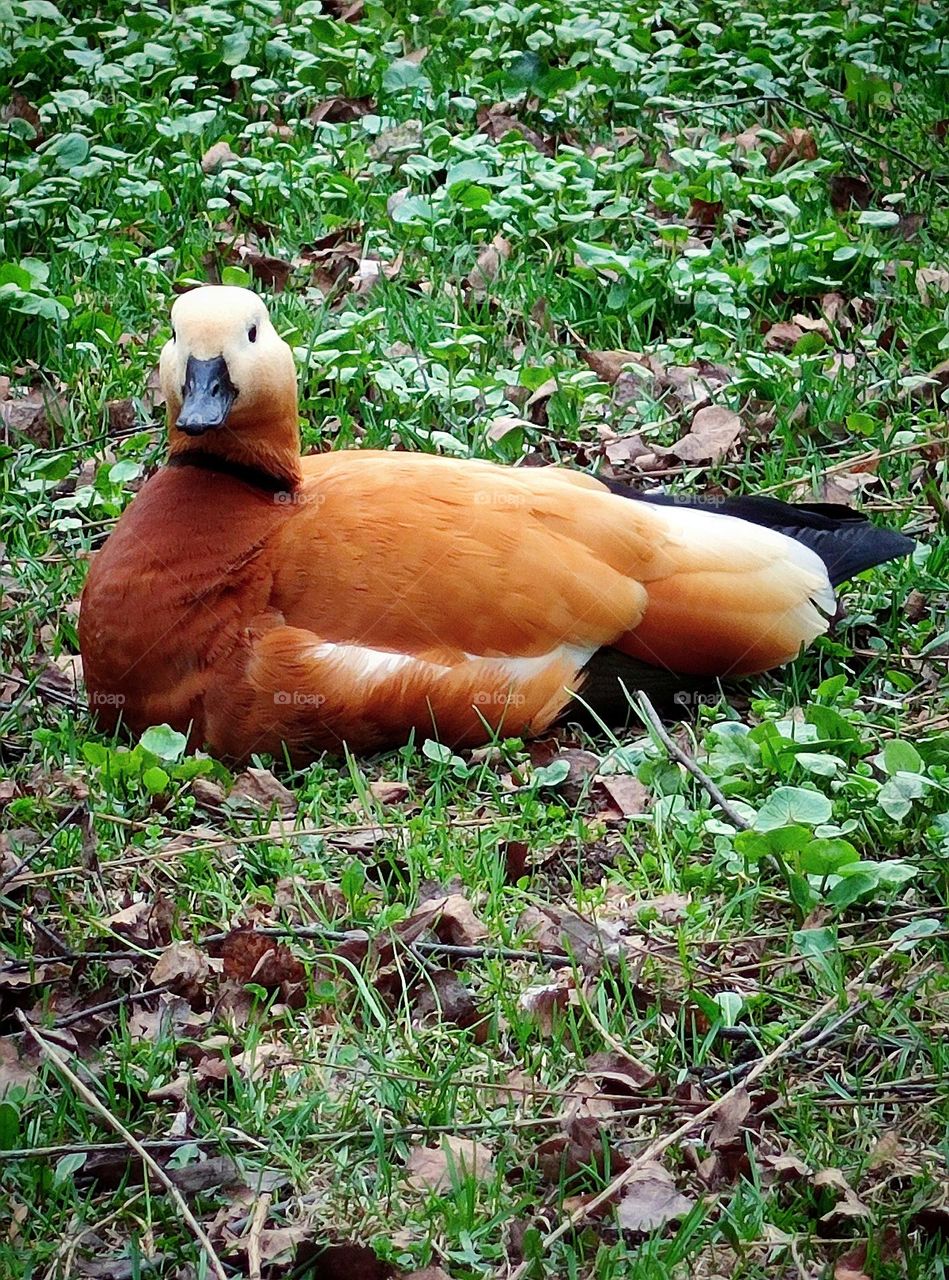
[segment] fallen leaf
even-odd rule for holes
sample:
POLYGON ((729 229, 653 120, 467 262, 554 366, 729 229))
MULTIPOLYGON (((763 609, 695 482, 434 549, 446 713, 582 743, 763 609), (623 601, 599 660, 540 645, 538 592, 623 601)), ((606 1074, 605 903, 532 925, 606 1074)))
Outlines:
POLYGON ((770 327, 764 336, 763 344, 766 350, 789 350, 803 337, 804 331, 799 325, 789 322, 778 322, 770 327))
POLYGON ((698 198, 693 198, 687 216, 687 221, 699 227, 713 227, 717 225, 723 214, 724 206, 722 201, 709 202, 698 198))
POLYGON ((531 986, 524 990, 519 997, 518 1005, 533 1021, 542 1035, 549 1036, 553 1033, 557 1015, 571 1004, 576 1002, 575 985, 571 970, 563 969, 558 971, 551 982, 531 986))
POLYGON ((936 305, 937 295, 944 295, 949 292, 949 271, 940 268, 922 267, 915 272, 915 280, 917 291, 924 306, 936 305))
POLYGON ((476 120, 478 131, 495 141, 500 141, 511 133, 517 134, 542 154, 549 156, 554 155, 554 147, 551 141, 517 118, 511 105, 507 103, 497 103, 491 106, 479 108, 476 114, 476 120))
POLYGON ((714 1121, 708 1136, 708 1142, 711 1147, 716 1148, 727 1146, 736 1140, 751 1109, 751 1099, 746 1090, 742 1087, 729 1094, 716 1113, 714 1121))
POLYGON ((212 971, 212 962, 195 944, 188 942, 173 942, 162 954, 152 970, 150 980, 154 986, 166 986, 191 1001, 203 991, 212 971))
MULTIPOLYGON (((641 353, 618 349, 598 351, 581 348, 580 353, 582 359, 600 379, 610 385, 614 385, 627 366, 631 364, 641 365, 642 359, 641 353)), ((638 384, 641 394, 641 379, 638 384)))
POLYGON ((834 1168, 825 1168, 816 1172, 812 1178, 812 1185, 819 1189, 827 1189, 834 1194, 836 1201, 833 1208, 823 1215, 821 1221, 828 1222, 839 1216, 848 1217, 866 1217, 870 1215, 870 1210, 856 1195, 841 1170, 834 1168))
POLYGON ((369 793, 380 803, 386 805, 395 805, 407 799, 410 794, 410 788, 407 783, 400 781, 375 780, 369 784, 369 793))
POLYGON ((5 399, 0 404, 0 422, 11 431, 19 434, 41 448, 50 448, 53 443, 53 428, 63 426, 68 410, 65 400, 50 388, 31 387, 25 394, 5 399))
POLYGON ((363 16, 365 9, 365 0, 322 0, 322 7, 333 17, 340 21, 351 23, 357 22, 363 16))
POLYGON ((440 1266, 432 1266, 420 1270, 405 1274, 401 1280, 451 1280, 451 1278, 440 1266))
POLYGON ((278 294, 284 290, 293 268, 291 261, 272 254, 263 252, 255 246, 244 243, 235 246, 239 260, 250 272, 254 278, 278 294))
POLYGON ((295 814, 297 809, 297 798, 268 770, 260 768, 248 768, 238 776, 228 795, 229 800, 241 801, 268 809, 276 808, 280 812, 286 814, 295 814))
POLYGON ((837 174, 829 179, 829 197, 831 205, 836 212, 846 212, 852 208, 863 210, 867 209, 873 200, 873 189, 863 178, 837 174))
POLYGON ((240 158, 226 141, 221 140, 212 145, 203 155, 200 162, 201 167, 204 173, 209 175, 218 173, 224 167, 239 162, 240 158))
POLYGON ((43 140, 44 135, 39 111, 22 93, 15 91, 0 112, 0 123, 7 124, 16 119, 23 120, 32 128, 34 136, 30 141, 34 146, 43 140))
POLYGON ((552 1186, 560 1186, 564 1180, 575 1178, 584 1171, 601 1174, 608 1170, 611 1177, 628 1167, 628 1162, 617 1152, 612 1150, 600 1115, 580 1114, 567 1119, 563 1132, 546 1139, 537 1146, 531 1158, 544 1180, 552 1186))
POLYGON ((596 777, 596 788, 605 793, 621 817, 625 818, 642 814, 648 810, 652 802, 653 794, 650 788, 631 775, 616 774, 596 777))
POLYGON ((813 134, 808 130, 800 128, 793 128, 783 132, 784 141, 769 151, 767 155, 768 168, 773 173, 804 160, 813 160, 818 158, 818 149, 813 134))
POLYGON ((644 1064, 627 1054, 612 1051, 594 1054, 585 1061, 585 1071, 590 1077, 603 1083, 608 1093, 625 1093, 632 1097, 639 1096, 656 1083, 657 1075, 644 1064))
POLYGON ((662 1166, 655 1162, 648 1162, 633 1173, 626 1185, 623 1196, 617 1207, 617 1220, 620 1228, 630 1232, 647 1233, 657 1230, 672 1221, 679 1220, 688 1215, 696 1205, 696 1201, 678 1192, 672 1177, 662 1166))
POLYGON ((721 406, 712 405, 698 409, 692 421, 690 431, 671 447, 671 452, 684 462, 716 462, 722 459, 739 437, 742 430, 742 421, 738 414, 721 406))
POLYGON ((36 1075, 36 1064, 25 1052, 22 1057, 15 1038, 11 1036, 0 1037, 0 1098, 11 1089, 22 1089, 28 1093, 32 1092, 34 1086, 38 1086, 36 1075))
POLYGON ((422 147, 424 135, 422 122, 417 119, 409 119, 382 131, 374 138, 368 149, 369 158, 379 163, 395 164, 401 157, 418 150, 422 147))
POLYGON ((314 125, 324 122, 329 123, 348 123, 361 118, 373 110, 372 98, 366 97, 331 96, 317 104, 310 112, 307 118, 314 125))
POLYGON ((471 1178, 482 1183, 492 1177, 494 1172, 493 1153, 486 1145, 470 1140, 445 1134, 439 1147, 418 1147, 411 1151, 406 1162, 407 1182, 416 1189, 438 1191, 449 1190, 454 1182, 471 1178))
POLYGON ((240 927, 232 930, 224 940, 216 945, 226 977, 242 984, 251 983, 272 989, 286 985, 298 985, 304 981, 306 972, 302 963, 295 958, 289 948, 272 937, 260 933, 249 927, 240 927))
POLYGON ((401 936, 417 937, 426 930, 433 932, 440 941, 462 946, 476 945, 488 937, 488 931, 475 914, 469 901, 460 892, 436 896, 424 902, 396 927, 401 936))
POLYGON ((484 296, 489 292, 490 286, 497 277, 502 263, 509 258, 512 247, 510 241, 498 232, 490 243, 479 251, 475 267, 468 273, 467 282, 474 296, 484 296))
POLYGON ((445 1023, 453 1024, 463 1029, 474 1028, 473 1037, 476 1043, 485 1043, 488 1025, 479 1010, 470 990, 455 972, 449 969, 428 970, 415 1002, 414 1011, 417 1017, 425 1018, 435 1014, 445 1023))

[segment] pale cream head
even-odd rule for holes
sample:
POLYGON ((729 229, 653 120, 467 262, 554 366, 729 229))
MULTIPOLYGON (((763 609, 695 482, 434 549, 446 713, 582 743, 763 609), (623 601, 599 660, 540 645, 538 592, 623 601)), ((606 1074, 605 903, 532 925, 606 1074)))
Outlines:
POLYGON ((287 454, 294 456, 293 471, 298 475, 299 443, 296 372, 292 351, 275 331, 263 300, 249 289, 230 286, 204 286, 178 297, 171 311, 173 337, 163 347, 160 360, 160 383, 167 402, 171 454, 197 450, 286 476, 290 469, 287 454))

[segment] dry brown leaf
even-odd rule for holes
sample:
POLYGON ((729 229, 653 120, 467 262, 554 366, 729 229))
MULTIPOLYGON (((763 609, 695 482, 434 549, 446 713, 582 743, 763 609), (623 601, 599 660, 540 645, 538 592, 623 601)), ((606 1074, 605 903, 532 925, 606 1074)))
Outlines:
MULTIPOLYGON (((581 358, 600 379, 610 385, 614 385, 627 366, 631 364, 642 365, 643 354, 620 349, 598 351, 582 348, 580 352, 581 358)), ((641 395, 642 383, 640 379, 637 384, 641 395)))
POLYGON ((370 794, 381 804, 390 805, 398 804, 405 800, 409 797, 411 789, 407 783, 400 781, 374 780, 369 785, 370 794))
POLYGON ((394 164, 411 152, 417 151, 422 147, 424 135, 422 122, 417 119, 409 119, 382 131, 374 138, 368 150, 369 158, 378 163, 394 164))
POLYGON ((442 1021, 464 1029, 472 1028, 474 1043, 484 1043, 487 1035, 487 1022, 482 1016, 469 989, 455 972, 449 969, 436 969, 428 971, 415 1002, 414 1013, 421 1019, 435 1014, 442 1021))
POLYGON ((485 1144, 451 1135, 444 1135, 440 1147, 419 1147, 411 1151, 406 1162, 407 1182, 418 1190, 442 1191, 450 1189, 454 1182, 471 1178, 482 1183, 492 1177, 494 1172, 493 1153, 485 1144))
POLYGON ((37 1083, 36 1074, 36 1063, 27 1056, 22 1057, 15 1038, 11 1036, 0 1037, 0 1098, 11 1089, 21 1088, 29 1093, 37 1083))
POLYGON ((816 1172, 811 1179, 814 1188, 831 1190, 836 1200, 834 1207, 822 1216, 821 1221, 828 1222, 839 1216, 848 1217, 866 1217, 870 1215, 870 1210, 858 1197, 851 1187, 841 1170, 834 1168, 826 1168, 816 1172))
POLYGON ((542 154, 551 156, 555 153, 553 143, 517 118, 511 105, 506 103, 498 103, 488 107, 479 108, 476 115, 476 121, 479 132, 498 142, 511 133, 516 133, 542 154))
POLYGON ((24 394, 0 401, 0 421, 6 428, 25 437, 40 448, 49 448, 53 443, 53 428, 62 426, 68 411, 65 400, 50 388, 32 387, 24 394))
POLYGON ((603 1128, 603 1117, 591 1114, 577 1114, 566 1119, 563 1133, 555 1135, 541 1142, 533 1153, 532 1160, 545 1181, 554 1186, 560 1186, 565 1179, 572 1179, 585 1170, 602 1172, 607 1165, 607 1152, 610 1172, 615 1175, 628 1167, 628 1163, 621 1154, 610 1149, 607 1131, 603 1128))
POLYGON ((613 1051, 597 1053, 586 1060, 585 1069, 589 1076, 602 1082, 606 1091, 610 1093, 625 1093, 631 1096, 638 1096, 656 1083, 656 1075, 644 1064, 629 1055, 613 1051))
POLYGON ((243 984, 252 983, 271 989, 283 986, 296 986, 304 981, 305 970, 286 945, 249 927, 234 928, 217 947, 226 977, 243 984))
POLYGON ((597 790, 604 792, 622 818, 643 814, 648 810, 652 802, 653 796, 651 789, 631 775, 618 775, 597 776, 596 781, 597 790))
POLYGON ((35 137, 30 142, 34 146, 43 140, 43 129, 39 111, 22 93, 15 91, 0 112, 0 123, 6 124, 15 119, 24 120, 33 129, 35 137))
MULTIPOLYGON (((194 943, 178 941, 173 943, 162 953, 151 972, 150 980, 154 986, 165 986, 191 1000, 203 991, 212 971, 212 962, 194 943)), ((220 970, 220 961, 214 966, 220 970)))
POLYGON ((361 118, 373 110, 372 98, 366 97, 356 97, 333 96, 323 100, 314 107, 307 117, 314 126, 322 122, 331 123, 348 123, 361 118))
POLYGON ((239 774, 227 798, 271 809, 275 808, 280 812, 286 814, 295 814, 297 809, 296 797, 269 770, 251 767, 239 774))
POLYGON ((484 941, 488 936, 488 931, 476 915, 468 899, 458 892, 433 898, 421 904, 415 912, 398 926, 398 931, 404 935, 407 928, 421 926, 419 932, 429 928, 442 941, 453 945, 472 946, 484 941))
POLYGON ((763 344, 766 350, 790 350, 803 337, 804 329, 798 325, 790 322, 778 322, 770 327, 764 337, 763 344))
POLYGON ((276 293, 282 292, 286 286, 293 268, 290 261, 275 255, 263 252, 255 246, 245 243, 235 246, 239 260, 250 272, 254 278, 276 293))
POLYGON ((812 133, 808 130, 800 128, 793 128, 783 132, 784 141, 770 150, 767 156, 768 169, 773 173, 804 160, 813 160, 818 158, 818 148, 812 133))
POLYGON ((451 1278, 440 1266, 432 1266, 420 1270, 405 1274, 402 1280, 451 1280, 451 1278))
POLYGON ((489 292, 491 285, 497 277, 502 263, 509 258, 512 247, 511 242, 498 232, 489 245, 482 248, 478 255, 475 267, 468 273, 467 282, 474 296, 483 296, 489 292))
POLYGON ((746 1090, 742 1087, 729 1094, 716 1113, 714 1122, 708 1136, 709 1145, 714 1148, 720 1148, 731 1144, 736 1140, 751 1109, 751 1099, 746 1090))
POLYGON ((678 1192, 672 1177, 662 1166, 655 1162, 648 1162, 633 1173, 626 1185, 623 1196, 617 1207, 617 1221, 621 1229, 641 1233, 650 1233, 673 1221, 682 1219, 695 1207, 696 1201, 678 1192))
POLYGON ((742 421, 738 414, 721 406, 713 405, 698 409, 692 421, 690 431, 670 448, 681 461, 694 463, 719 461, 739 438, 742 430, 742 421))
POLYGON ((863 178, 837 174, 831 177, 829 183, 829 196, 832 207, 837 212, 846 212, 853 207, 864 210, 868 208, 873 198, 873 189, 863 178))
POLYGON ((687 221, 699 227, 715 227, 721 219, 724 209, 723 201, 710 202, 693 197, 687 216, 687 221))
POLYGON ((940 268, 922 267, 915 272, 915 282, 918 293, 924 306, 935 305, 949 290, 949 271, 940 268))
POLYGON ((577 1000, 573 975, 569 969, 560 969, 553 977, 553 981, 529 987, 522 992, 518 1001, 519 1007, 532 1019, 541 1035, 548 1036, 552 1035, 557 1019, 557 1015, 577 1000))
POLYGON ((202 169, 205 174, 216 174, 224 167, 239 162, 240 158, 226 141, 221 140, 209 147, 202 157, 200 163, 202 169))

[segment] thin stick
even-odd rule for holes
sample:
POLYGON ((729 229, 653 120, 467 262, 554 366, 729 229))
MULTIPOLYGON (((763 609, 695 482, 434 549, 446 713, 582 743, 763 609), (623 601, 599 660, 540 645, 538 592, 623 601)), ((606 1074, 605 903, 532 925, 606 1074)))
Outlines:
POLYGON ((663 725, 659 716, 647 695, 641 691, 633 698, 633 705, 647 726, 659 740, 671 758, 683 766, 700 784, 712 800, 732 825, 741 830, 750 830, 751 824, 737 812, 710 777, 700 768, 694 758, 680 748, 670 736, 663 725))
POLYGON ((146 1149, 73 1071, 62 1054, 31 1025, 22 1011, 17 1010, 17 1016, 27 1034, 33 1039, 39 1049, 78 1094, 122 1139, 141 1160, 145 1167, 168 1193, 203 1250, 214 1274, 220 1280, 229 1279, 210 1239, 195 1217, 181 1193, 162 1168, 146 1149))
MULTIPOLYGON (((788 1055, 791 1049, 801 1041, 837 1006, 839 998, 836 994, 827 999, 821 1007, 766 1055, 758 1059, 745 1076, 717 1099, 684 1121, 670 1133, 654 1140, 594 1197, 568 1214, 558 1226, 543 1237, 540 1247, 545 1251, 603 1205, 613 1200, 643 1166, 656 1159, 698 1127, 710 1120, 739 1092, 761 1076, 776 1063, 788 1055)), ((870 973, 893 954, 898 944, 893 944, 875 960, 861 977, 848 984, 846 991, 849 1002, 859 982, 866 981, 870 973)), ((505 1272, 506 1280, 521 1280, 533 1268, 536 1259, 531 1257, 511 1272, 505 1272)))
POLYGON ((261 1243, 261 1236, 272 1200, 272 1193, 264 1192, 259 1196, 248 1232, 247 1250, 248 1262, 248 1280, 261 1280, 262 1272, 261 1243))

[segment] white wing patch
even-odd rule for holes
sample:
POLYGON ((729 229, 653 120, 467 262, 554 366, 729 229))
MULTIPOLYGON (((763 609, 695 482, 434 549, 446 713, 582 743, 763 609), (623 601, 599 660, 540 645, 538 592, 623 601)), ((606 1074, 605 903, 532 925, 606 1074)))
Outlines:
MULTIPOLYGON (((369 682, 379 681, 397 673, 408 674, 412 672, 430 677, 442 676, 458 667, 436 663, 416 656, 356 644, 324 642, 311 648, 309 656, 320 662, 329 662, 343 668, 350 677, 369 682)), ((506 678, 514 685, 538 677, 548 666, 569 662, 579 671, 595 651, 591 648, 563 644, 548 653, 532 657, 485 656, 469 653, 464 654, 466 661, 482 668, 487 679, 506 678)))

